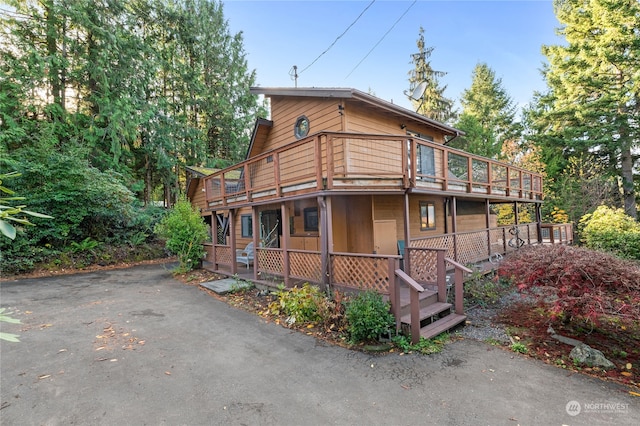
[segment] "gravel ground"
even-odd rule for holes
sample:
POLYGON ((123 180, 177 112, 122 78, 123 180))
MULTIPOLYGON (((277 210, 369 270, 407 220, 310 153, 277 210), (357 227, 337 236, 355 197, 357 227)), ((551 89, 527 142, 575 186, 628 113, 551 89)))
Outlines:
POLYGON ((460 334, 464 337, 474 339, 481 341, 494 340, 504 343, 510 343, 509 337, 506 333, 504 327, 495 320, 499 308, 486 308, 477 306, 466 311, 467 319, 465 327, 460 329, 460 334))
POLYGON ((515 291, 501 297, 499 301, 489 307, 485 307, 477 305, 466 310, 467 320, 466 325, 460 330, 460 334, 465 337, 482 341, 486 341, 490 339, 505 343, 510 343, 511 339, 506 332, 504 325, 500 324, 496 319, 497 315, 502 308, 508 306, 514 302, 522 300, 522 296, 515 291))

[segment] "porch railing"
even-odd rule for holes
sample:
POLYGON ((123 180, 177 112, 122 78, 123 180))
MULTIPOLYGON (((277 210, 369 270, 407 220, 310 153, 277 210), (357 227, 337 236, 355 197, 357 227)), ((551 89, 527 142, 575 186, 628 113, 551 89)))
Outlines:
POLYGON ((439 144, 421 139, 401 136, 322 132, 274 150, 264 153, 231 167, 220 171, 205 178, 205 190, 207 203, 210 208, 261 201, 323 190, 344 190, 368 188, 379 190, 403 190, 409 188, 420 188, 442 191, 495 196, 516 200, 542 200, 542 179, 541 175, 504 163, 477 156, 439 144))
POLYGON ((573 243, 573 225, 570 223, 563 224, 541 224, 541 238, 543 243, 558 244, 569 244, 573 243))
POLYGON ((538 244, 538 230, 537 223, 530 223, 514 226, 504 226, 476 231, 462 232, 414 239, 410 240, 410 247, 431 248, 443 248, 447 250, 447 257, 461 264, 468 264, 486 260, 497 254, 503 255, 525 245, 538 244))

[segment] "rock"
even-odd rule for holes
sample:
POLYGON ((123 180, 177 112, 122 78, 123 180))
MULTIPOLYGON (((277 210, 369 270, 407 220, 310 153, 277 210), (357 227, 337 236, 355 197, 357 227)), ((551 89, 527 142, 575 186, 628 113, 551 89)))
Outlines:
POLYGON ((571 359, 572 359, 580 364, 584 364, 592 367, 596 366, 606 369, 611 369, 616 367, 612 362, 605 358, 604 354, 600 351, 592 348, 584 343, 580 343, 572 349, 569 355, 571 359))

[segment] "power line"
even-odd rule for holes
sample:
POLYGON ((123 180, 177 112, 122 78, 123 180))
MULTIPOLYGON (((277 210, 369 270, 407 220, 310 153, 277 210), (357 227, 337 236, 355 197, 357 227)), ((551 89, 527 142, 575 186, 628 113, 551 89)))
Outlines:
POLYGON ((373 51, 386 37, 402 19, 409 11, 415 4, 418 0, 414 0, 411 4, 382 37, 371 49, 350 72, 345 78, 346 80, 350 76, 373 51))
POLYGON ((358 16, 344 31, 344 32, 337 37, 330 46, 317 57, 306 67, 299 72, 298 75, 305 71, 312 66, 312 65, 332 48, 340 38, 344 36, 349 30, 363 15, 375 2, 377 0, 372 0, 358 16))

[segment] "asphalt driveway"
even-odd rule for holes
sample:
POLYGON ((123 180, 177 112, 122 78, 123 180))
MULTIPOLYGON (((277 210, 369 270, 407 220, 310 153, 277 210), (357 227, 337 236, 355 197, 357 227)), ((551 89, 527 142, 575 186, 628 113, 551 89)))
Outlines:
POLYGON ((2 331, 20 334, 21 343, 0 342, 0 424, 5 425, 301 425, 349 424, 356 425, 636 425, 640 423, 640 399, 630 395, 627 388, 555 368, 470 339, 449 344, 442 353, 430 356, 392 354, 379 356, 333 347, 310 336, 295 332, 231 307, 200 290, 174 280, 165 265, 149 265, 125 269, 39 279, 29 279, 0 283, 0 305, 12 311, 22 324, 0 323, 2 331))

